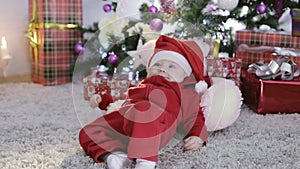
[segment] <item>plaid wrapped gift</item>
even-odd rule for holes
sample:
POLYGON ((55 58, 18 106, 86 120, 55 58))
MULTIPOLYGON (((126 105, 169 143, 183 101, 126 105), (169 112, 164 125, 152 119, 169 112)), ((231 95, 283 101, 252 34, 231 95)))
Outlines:
POLYGON ((118 100, 123 99, 125 98, 127 94, 127 90, 130 85, 131 87, 131 81, 127 80, 117 79, 104 79, 97 77, 93 75, 89 75, 83 79, 84 85, 84 98, 85 100, 89 100, 92 95, 95 94, 99 94, 101 95, 109 93, 115 101, 118 100))
POLYGON ((237 49, 240 44, 246 44, 250 46, 267 46, 276 47, 291 48, 300 49, 300 37, 288 35, 283 33, 275 32, 268 32, 248 30, 240 30, 236 32, 235 45, 235 49, 237 49))
MULTIPOLYGON (((242 63, 242 69, 247 69, 249 65, 260 61, 264 61, 265 63, 269 63, 270 61, 275 59, 279 57, 278 56, 276 53, 270 52, 258 53, 240 52, 236 51, 238 52, 235 52, 235 56, 236 58, 240 58, 242 63)), ((295 64, 300 65, 300 56, 288 56, 290 60, 294 62, 295 64)))
POLYGON ((291 11, 292 23, 292 35, 295 36, 300 36, 300 9, 294 8, 295 9, 291 9, 291 10, 290 13, 291 11))
POLYGON ((74 50, 75 44, 82 39, 82 35, 81 31, 75 29, 82 24, 82 0, 72 0, 74 1, 66 0, 29 0, 29 9, 31 20, 29 25, 27 37, 30 39, 30 49, 32 60, 32 81, 44 85, 55 85, 70 82, 72 78, 73 69, 77 56, 74 50))

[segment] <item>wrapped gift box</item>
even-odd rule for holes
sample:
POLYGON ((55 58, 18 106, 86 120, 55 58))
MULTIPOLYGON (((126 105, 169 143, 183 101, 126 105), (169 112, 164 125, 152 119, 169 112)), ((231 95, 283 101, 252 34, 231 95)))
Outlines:
MULTIPOLYGON (((292 51, 290 52, 297 51, 293 53, 299 53, 298 50, 300 49, 300 37, 298 37, 276 32, 267 32, 247 30, 241 30, 236 32, 235 49, 235 57, 237 58, 241 58, 242 62, 242 68, 245 69, 251 64, 259 61, 263 61, 267 63, 268 63, 272 60, 277 58, 279 56, 274 52, 275 50, 270 51, 254 52, 250 52, 251 51, 251 47, 276 47, 285 51, 292 51), (241 44, 245 44, 250 47, 249 52, 247 52, 238 50, 241 44)), ((300 65, 300 56, 289 56, 287 52, 287 55, 292 61, 298 65, 300 65)))
POLYGON ((207 57, 206 63, 207 65, 208 76, 216 77, 233 78, 239 78, 241 73, 241 59, 239 58, 230 58, 212 57, 207 57))
POLYGON ((32 60, 32 81, 44 85, 54 85, 66 83, 72 81, 72 75, 77 55, 74 51, 75 44, 82 39, 82 35, 81 31, 76 29, 79 25, 82 25, 82 0, 76 0, 72 1, 66 0, 29 0, 29 11, 31 19, 27 33, 27 36, 30 41, 30 49, 32 60))
POLYGON ((211 77, 221 77, 233 80, 239 87, 240 82, 241 68, 241 59, 239 58, 226 58, 209 56, 209 57, 206 58, 207 71, 207 75, 211 77))
POLYGON ((300 81, 284 81, 266 80, 262 80, 256 77, 256 75, 249 73, 244 69, 241 78, 243 83, 242 88, 242 92, 245 104, 247 105, 256 112, 260 114, 273 113, 300 113, 300 81))
MULTIPOLYGON (((264 61, 265 63, 269 63, 270 61, 275 59, 279 57, 278 56, 276 53, 272 52, 256 53, 242 52, 236 51, 235 53, 235 57, 238 58, 242 59, 241 60, 242 69, 247 69, 249 65, 260 61, 264 61)), ((300 56, 288 56, 290 60, 294 62, 295 64, 300 65, 300 56)))
POLYGON ((250 46, 267 46, 276 47, 291 48, 300 49, 300 37, 288 35, 288 34, 280 32, 269 32, 263 31, 243 30, 238 30, 240 31, 236 31, 235 43, 235 47, 237 50, 237 47, 241 44, 246 44, 250 46))
POLYGON ((291 10, 290 13, 291 11, 292 23, 292 35, 295 36, 300 36, 300 9, 294 8, 295 9, 291 9, 291 10))
POLYGON ((92 95, 95 94, 103 95, 104 94, 108 94, 112 96, 113 100, 117 100, 124 99, 127 95, 127 90, 131 85, 132 81, 119 79, 105 79, 97 77, 93 75, 89 75, 83 79, 84 85, 84 98, 85 100, 89 100, 92 95))

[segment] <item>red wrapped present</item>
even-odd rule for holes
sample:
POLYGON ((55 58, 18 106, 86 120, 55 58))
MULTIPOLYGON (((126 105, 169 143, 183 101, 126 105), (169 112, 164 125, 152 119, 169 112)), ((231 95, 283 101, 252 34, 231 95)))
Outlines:
POLYGON ((236 32, 235 43, 235 49, 237 49, 239 45, 244 44, 246 44, 250 46, 267 46, 276 47, 291 48, 300 49, 300 37, 288 35, 289 34, 278 32, 270 32, 262 31, 244 30, 240 30, 236 32))
POLYGON ((72 80, 73 67, 77 58, 77 55, 74 51, 75 44, 82 39, 82 32, 76 29, 80 25, 82 25, 82 0, 76 0, 72 1, 66 0, 29 0, 29 10, 31 19, 27 33, 27 36, 30 41, 30 49, 32 60, 32 81, 44 85, 54 85, 66 83, 72 80))
POLYGON ((110 95, 114 101, 118 100, 123 99, 127 96, 127 90, 130 85, 131 87, 131 81, 127 80, 117 79, 105 79, 97 77, 93 75, 89 75, 83 79, 84 85, 84 98, 85 100, 89 100, 92 95, 95 94, 103 95, 106 94, 110 95))
POLYGON ((242 92, 245 104, 247 105, 256 112, 260 114, 273 113, 300 113, 300 81, 285 81, 267 80, 263 80, 256 77, 256 75, 249 73, 244 69, 241 78, 243 83, 242 88, 242 92))
POLYGON ((208 76, 213 77, 222 77, 233 80, 238 86, 240 82, 241 68, 241 59, 239 58, 230 58, 214 57, 210 56, 206 58, 207 72, 208 76))

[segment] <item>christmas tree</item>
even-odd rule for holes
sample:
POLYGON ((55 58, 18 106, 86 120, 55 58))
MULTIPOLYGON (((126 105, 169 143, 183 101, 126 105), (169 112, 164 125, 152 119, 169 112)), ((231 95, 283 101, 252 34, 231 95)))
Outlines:
POLYGON ((262 25, 266 25, 277 30, 279 29, 279 25, 278 20, 285 9, 290 8, 294 8, 299 7, 299 3, 295 1, 289 0, 230 0, 217 0, 213 1, 209 0, 185 0, 178 4, 178 16, 185 19, 190 22, 194 23, 198 27, 207 35, 217 39, 221 39, 220 52, 225 52, 229 53, 229 56, 232 56, 234 52, 233 50, 234 32, 232 32, 232 27, 227 27, 226 23, 229 19, 234 20, 242 24, 244 24, 247 29, 253 29, 258 28, 262 25))
MULTIPOLYGON (((160 32, 163 26, 170 24, 176 25, 174 31, 167 34, 184 40, 185 39, 199 36, 213 40, 220 40, 220 52, 227 52, 231 58, 234 52, 234 41, 235 27, 238 23, 248 29, 257 29, 263 25, 279 31, 279 25, 278 20, 283 12, 288 8, 290 9, 299 7, 298 1, 288 0, 204 0, 159 0, 155 7, 155 0, 151 0, 152 4, 146 3, 141 5, 140 9, 141 16, 139 20, 129 20, 126 25, 122 25, 122 32, 124 39, 114 33, 108 34, 109 47, 104 47, 99 40, 98 35, 90 39, 87 46, 89 52, 85 52, 84 55, 92 57, 83 63, 88 63, 94 66, 100 65, 104 65, 107 69, 108 74, 112 74, 116 67, 120 65, 124 59, 128 59, 128 55, 126 51, 135 49, 139 39, 146 41, 145 37, 142 36, 144 30, 141 27, 137 28, 133 34, 129 35, 128 30, 139 23, 143 23, 150 26, 152 30, 160 32), (235 21, 229 23, 229 21, 235 21)), ((115 11, 118 5, 118 1, 111 4, 106 4, 103 9, 109 11, 115 11)), ((86 32, 92 31, 98 34, 105 30, 99 30, 96 23, 93 28, 81 29, 86 32)), ((122 68, 126 67, 125 64, 122 68)))

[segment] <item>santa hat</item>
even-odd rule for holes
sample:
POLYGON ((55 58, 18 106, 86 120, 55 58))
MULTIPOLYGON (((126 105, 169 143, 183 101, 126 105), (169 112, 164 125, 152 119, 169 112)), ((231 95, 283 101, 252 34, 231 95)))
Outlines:
POLYGON ((180 65, 185 72, 187 76, 189 76, 193 73, 194 76, 197 81, 195 88, 198 93, 202 93, 207 89, 207 85, 204 79, 204 68, 203 59, 204 59, 202 50, 194 40, 189 40, 183 41, 163 35, 159 37, 159 38, 156 42, 155 50, 153 55, 149 58, 148 62, 147 67, 148 68, 154 65, 157 61, 162 60, 170 60, 180 65))

